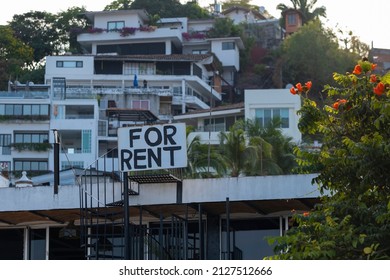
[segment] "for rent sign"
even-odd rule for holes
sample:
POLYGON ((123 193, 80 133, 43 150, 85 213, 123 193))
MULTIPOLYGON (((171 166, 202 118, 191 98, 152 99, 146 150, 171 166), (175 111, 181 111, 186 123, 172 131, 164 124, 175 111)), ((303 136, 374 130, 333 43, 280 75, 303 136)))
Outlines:
POLYGON ((187 166, 186 135, 186 127, 182 122, 177 124, 158 125, 137 127, 124 127, 118 129, 118 146, 120 171, 135 171, 161 169, 178 168, 187 166))

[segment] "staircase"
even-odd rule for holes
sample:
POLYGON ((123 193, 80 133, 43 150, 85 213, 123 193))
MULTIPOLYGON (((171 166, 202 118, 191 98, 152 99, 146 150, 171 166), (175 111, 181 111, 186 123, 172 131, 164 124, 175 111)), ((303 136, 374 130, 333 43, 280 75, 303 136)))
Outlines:
POLYGON ((181 186, 181 176, 179 171, 175 171, 131 172, 126 173, 110 172, 98 169, 99 166, 106 166, 105 162, 115 159, 105 156, 99 158, 85 170, 83 175, 79 178, 80 192, 80 209, 81 245, 84 249, 86 259, 94 260, 103 259, 165 259, 181 259, 196 258, 197 251, 194 240, 188 233, 188 223, 185 219, 172 215, 170 221, 165 220, 154 226, 138 225, 129 222, 129 207, 126 207, 130 197, 139 195, 142 184, 176 183, 181 186))

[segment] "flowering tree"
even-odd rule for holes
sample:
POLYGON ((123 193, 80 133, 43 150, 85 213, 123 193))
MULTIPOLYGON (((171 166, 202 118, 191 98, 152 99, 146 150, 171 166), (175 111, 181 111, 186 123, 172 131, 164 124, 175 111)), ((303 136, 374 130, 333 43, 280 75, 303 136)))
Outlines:
POLYGON ((324 90, 331 100, 322 108, 318 108, 315 102, 307 98, 312 83, 298 84, 290 90, 292 94, 302 94, 303 106, 299 112, 301 116, 299 127, 302 132, 310 134, 320 133, 324 136, 321 149, 316 153, 297 150, 300 164, 304 166, 317 165, 320 174, 313 180, 320 186, 323 196, 320 204, 309 214, 294 216, 295 226, 282 237, 269 240, 276 243, 277 255, 269 258, 281 259, 390 259, 390 84, 390 72, 382 77, 375 74, 376 65, 366 60, 361 60, 351 73, 341 74, 335 73, 333 77, 336 83, 335 87, 325 86, 324 90))

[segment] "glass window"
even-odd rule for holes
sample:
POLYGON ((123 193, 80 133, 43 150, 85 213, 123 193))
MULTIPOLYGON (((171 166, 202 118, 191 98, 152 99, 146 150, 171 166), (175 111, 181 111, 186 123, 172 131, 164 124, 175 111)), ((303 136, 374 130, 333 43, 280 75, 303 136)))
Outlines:
POLYGON ((75 68, 76 66, 76 62, 74 61, 63 61, 63 67, 66 68, 75 68))
POLYGON ((31 135, 32 134, 23 134, 23 143, 31 143, 31 137, 32 139, 31 135))
POLYGON ((32 105, 32 110, 31 114, 34 115, 40 115, 40 105, 32 105))
POLYGON ((23 162, 21 161, 15 161, 14 163, 14 167, 15 171, 22 171, 23 167, 23 162))
POLYGON ((114 31, 120 29, 122 29, 125 25, 124 21, 110 21, 108 22, 107 23, 107 30, 110 31, 114 31))
POLYGON ((289 109, 287 108, 275 108, 271 109, 256 109, 255 112, 255 117, 259 122, 261 126, 265 127, 270 124, 270 123, 272 119, 276 119, 280 120, 281 124, 280 125, 281 128, 289 128, 289 109))
POLYGON ((32 260, 45 260, 46 258, 46 229, 30 229, 29 259, 32 260))
POLYGON ((149 100, 133 100, 132 103, 132 108, 135 109, 149 110, 149 100))
POLYGON ((297 18, 296 14, 289 14, 287 18, 288 24, 289 25, 296 25, 297 23, 297 18))
POLYGON ((48 163, 46 162, 41 161, 40 163, 39 161, 39 169, 37 170, 48 170, 48 163))
POLYGON ((5 105, 4 104, 0 104, 0 115, 5 115, 5 105))
POLYGON ((11 134, 0 134, 0 147, 7 147, 11 142, 11 134))
POLYGON ((235 43, 233 42, 222 42, 222 50, 231 50, 235 49, 235 43))
POLYGON ((20 104, 15 104, 14 107, 14 115, 22 115, 23 113, 23 106, 20 104))
POLYGON ((272 117, 271 112, 272 112, 271 109, 264 109, 264 124, 263 122, 264 127, 266 127, 270 125, 272 117))
POLYGON ((22 162, 22 169, 26 171, 28 170, 32 170, 31 167, 31 162, 27 161, 23 161, 25 162, 22 162))
POLYGON ((15 143, 23 143, 23 134, 15 134, 15 143))
POLYGON ((282 109, 280 109, 281 113, 280 112, 281 126, 283 128, 289 128, 289 110, 286 108, 282 109))
POLYGON ((90 130, 83 130, 82 133, 82 153, 91 153, 92 133, 92 131, 90 130))
POLYGON ((56 63, 56 67, 59 68, 82 68, 83 66, 83 61, 57 61, 56 63))
POLYGON ((23 115, 31 115, 31 105, 23 105, 23 115))
POLYGON ((49 138, 48 140, 48 134, 40 134, 39 137, 40 137, 39 142, 42 143, 48 143, 49 138))
POLYGON ((26 160, 14 160, 14 170, 17 171, 47 171, 48 169, 48 163, 47 161, 31 160, 32 161, 26 160))
POLYGON ((32 133, 31 138, 32 143, 40 143, 40 139, 39 134, 33 134, 32 133))
POLYGON ((39 170, 39 163, 37 162, 31 162, 30 166, 31 168, 31 170, 39 170))
POLYGON ((49 105, 43 104, 45 105, 40 105, 40 115, 49 115, 49 105))
POLYGON ((13 115, 13 107, 15 107, 11 104, 6 104, 5 107, 5 115, 13 115))
POLYGON ((207 54, 208 52, 208 50, 206 49, 200 49, 198 50, 192 50, 192 54, 207 54))

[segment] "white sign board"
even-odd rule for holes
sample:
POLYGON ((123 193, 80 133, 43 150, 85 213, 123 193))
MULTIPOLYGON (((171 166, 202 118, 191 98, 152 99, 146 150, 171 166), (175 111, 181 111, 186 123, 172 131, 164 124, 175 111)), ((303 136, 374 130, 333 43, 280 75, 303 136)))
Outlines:
POLYGON ((121 172, 130 171, 136 171, 162 169, 178 168, 187 166, 186 128, 184 123, 179 123, 175 124, 158 125, 135 127, 123 127, 118 129, 118 142, 119 164, 119 168, 121 172))

